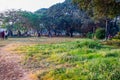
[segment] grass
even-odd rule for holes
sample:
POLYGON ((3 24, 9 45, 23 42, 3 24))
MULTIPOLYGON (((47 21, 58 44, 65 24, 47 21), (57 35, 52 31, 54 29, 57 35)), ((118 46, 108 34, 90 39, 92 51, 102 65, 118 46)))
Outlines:
POLYGON ((110 45, 110 46, 119 47, 120 49, 120 39, 113 39, 111 40, 110 40, 103 42, 103 44, 110 45))
POLYGON ((39 44, 28 46, 29 45, 21 46, 16 49, 15 50, 25 55, 24 63, 23 63, 27 68, 31 69, 36 70, 35 74, 39 80, 120 80, 120 49, 115 48, 110 46, 103 45, 98 41, 93 40, 89 39, 75 39, 77 40, 66 42, 67 41, 52 43, 54 44, 39 44))

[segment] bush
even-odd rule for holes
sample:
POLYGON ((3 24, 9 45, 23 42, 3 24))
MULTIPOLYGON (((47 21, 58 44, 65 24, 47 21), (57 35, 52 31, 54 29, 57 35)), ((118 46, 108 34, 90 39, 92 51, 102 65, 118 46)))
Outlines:
POLYGON ((115 39, 120 39, 120 32, 119 32, 112 38, 115 39))
POLYGON ((92 39, 94 34, 90 32, 87 33, 87 38, 88 38, 92 39))
POLYGON ((98 28, 95 33, 96 38, 99 39, 104 39, 105 37, 105 29, 103 28, 98 28))
POLYGON ((81 47, 79 48, 83 47, 86 47, 94 49, 99 49, 103 46, 97 41, 96 41, 88 39, 89 40, 85 40, 80 42, 76 44, 77 48, 81 47))

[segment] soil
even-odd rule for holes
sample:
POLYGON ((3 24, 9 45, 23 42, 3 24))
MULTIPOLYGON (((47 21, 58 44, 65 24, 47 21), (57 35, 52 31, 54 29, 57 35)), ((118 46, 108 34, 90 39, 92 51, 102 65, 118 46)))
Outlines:
POLYGON ((31 79, 30 78, 29 74, 31 74, 30 71, 24 68, 21 63, 22 57, 22 55, 15 54, 11 54, 13 53, 7 51, 6 49, 9 47, 13 47, 13 45, 12 44, 8 44, 8 45, 1 46, 0 49, 0 80, 33 80, 31 79))

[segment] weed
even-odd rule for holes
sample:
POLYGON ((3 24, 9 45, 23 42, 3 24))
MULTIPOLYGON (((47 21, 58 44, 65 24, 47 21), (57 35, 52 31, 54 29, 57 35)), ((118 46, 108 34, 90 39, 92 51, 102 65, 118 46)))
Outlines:
POLYGON ((41 67, 41 63, 47 70, 48 71, 44 70, 44 72, 37 74, 37 76, 39 79, 40 80, 119 80, 120 78, 120 50, 112 47, 101 44, 99 41, 97 41, 89 39, 82 39, 78 40, 77 38, 77 40, 69 42, 65 42, 52 44, 41 44, 30 46, 24 46, 17 49, 15 50, 20 50, 26 56, 25 63, 23 63, 33 69, 38 69, 41 67), (71 66, 65 66, 65 64, 69 64, 71 66), (45 64, 42 64, 43 63, 45 64))

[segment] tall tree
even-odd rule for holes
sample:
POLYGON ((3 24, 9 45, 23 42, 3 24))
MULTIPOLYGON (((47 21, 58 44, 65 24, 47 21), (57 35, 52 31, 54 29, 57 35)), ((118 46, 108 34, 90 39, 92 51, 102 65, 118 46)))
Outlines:
POLYGON ((7 28, 13 30, 24 30, 22 29, 26 30, 30 30, 28 29, 32 28, 36 30, 40 29, 39 28, 39 23, 40 25, 39 20, 39 15, 38 14, 26 11, 18 10, 7 10, 9 11, 5 11, 3 14, 3 23, 6 24, 7 28), (13 24, 10 26, 9 23, 13 24))
POLYGON ((120 15, 120 1, 116 0, 73 0, 73 2, 77 4, 81 9, 87 11, 88 14, 92 17, 94 17, 94 19, 98 19, 102 18, 105 19, 106 23, 106 40, 108 35, 107 33, 108 31, 108 20, 111 19, 112 19, 117 16, 120 15))

